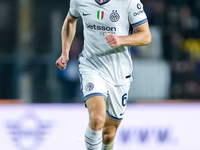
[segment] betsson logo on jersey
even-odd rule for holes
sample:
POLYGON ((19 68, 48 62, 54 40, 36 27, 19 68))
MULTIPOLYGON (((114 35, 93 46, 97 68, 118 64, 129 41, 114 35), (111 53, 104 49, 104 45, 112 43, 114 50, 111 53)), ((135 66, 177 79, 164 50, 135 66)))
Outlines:
POLYGON ((93 24, 94 25, 85 24, 86 28, 93 29, 91 30, 96 30, 109 31, 116 31, 116 27, 110 27, 106 26, 108 27, 104 26, 101 26, 93 24))

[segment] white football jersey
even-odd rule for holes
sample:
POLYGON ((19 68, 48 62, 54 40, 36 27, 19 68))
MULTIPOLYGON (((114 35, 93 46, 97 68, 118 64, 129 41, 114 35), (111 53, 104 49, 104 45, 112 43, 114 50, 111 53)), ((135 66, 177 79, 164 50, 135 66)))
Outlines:
MULTIPOLYGON (((121 46, 113 48, 108 44, 105 38, 105 33, 112 33, 118 36, 125 36, 129 35, 130 24, 133 28, 141 25, 147 22, 147 18, 145 12, 144 12, 142 3, 138 0, 107 0, 100 4, 98 0, 71 0, 69 13, 71 17, 76 18, 81 17, 83 21, 84 31, 84 47, 81 55, 86 58, 89 62, 95 66, 101 76, 106 80, 116 85, 122 85, 131 81, 132 81, 132 62, 129 50, 127 46, 121 46)), ((83 70, 84 72, 84 68, 79 68, 83 70)))

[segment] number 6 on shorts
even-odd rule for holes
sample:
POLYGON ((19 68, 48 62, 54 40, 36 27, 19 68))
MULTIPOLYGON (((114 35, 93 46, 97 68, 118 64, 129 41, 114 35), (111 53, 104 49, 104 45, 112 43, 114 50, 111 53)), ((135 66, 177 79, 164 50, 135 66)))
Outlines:
POLYGON ((127 93, 125 93, 122 97, 122 106, 125 107, 127 103, 127 93))

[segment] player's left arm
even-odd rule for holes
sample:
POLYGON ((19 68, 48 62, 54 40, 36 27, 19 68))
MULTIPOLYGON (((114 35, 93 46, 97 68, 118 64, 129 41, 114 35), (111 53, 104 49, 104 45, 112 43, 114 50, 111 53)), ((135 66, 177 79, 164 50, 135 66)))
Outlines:
POLYGON ((136 33, 126 36, 116 36, 118 35, 108 33, 105 37, 108 43, 111 47, 115 47, 123 45, 126 46, 137 46, 148 45, 151 41, 151 35, 148 22, 146 23, 145 23, 139 26, 134 28, 136 32, 136 33))

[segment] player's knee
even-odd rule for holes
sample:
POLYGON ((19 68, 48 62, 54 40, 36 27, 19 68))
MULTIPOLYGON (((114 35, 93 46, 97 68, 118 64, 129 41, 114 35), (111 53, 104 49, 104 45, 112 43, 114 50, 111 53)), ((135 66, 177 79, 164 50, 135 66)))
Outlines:
POLYGON ((94 131, 98 131, 102 129, 104 125, 105 121, 105 117, 102 115, 91 115, 90 117, 90 121, 91 127, 94 131))
POLYGON ((103 133, 103 143, 107 145, 108 145, 113 141, 115 136, 115 132, 111 132, 107 133, 103 133))

